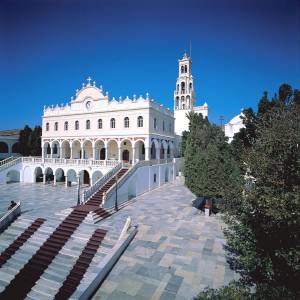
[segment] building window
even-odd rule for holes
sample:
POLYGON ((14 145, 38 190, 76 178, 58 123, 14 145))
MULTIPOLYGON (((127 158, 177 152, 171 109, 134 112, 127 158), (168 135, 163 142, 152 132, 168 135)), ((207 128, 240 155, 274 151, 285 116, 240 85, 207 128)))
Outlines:
POLYGON ((156 174, 154 174, 154 179, 153 180, 155 184, 156 182, 156 174))
POLYGON ((143 127, 143 117, 141 116, 139 116, 137 120, 138 122, 137 123, 138 127, 143 127))
POLYGON ((79 121, 75 121, 75 130, 79 130, 79 121))
POLYGON ((124 126, 125 128, 129 128, 129 119, 130 118, 126 117, 124 119, 124 126))
POLYGON ((189 89, 191 92, 192 88, 192 83, 190 83, 189 85, 189 89))
POLYGON ((102 119, 98 119, 98 129, 102 129, 102 119))
POLYGON ((181 66, 181 73, 184 73, 184 66, 181 66))
POLYGON ((58 131, 58 122, 55 122, 54 126, 54 130, 57 131, 58 131))
POLYGON ((165 121, 163 119, 163 131, 165 131, 165 121))
POLYGON ((86 129, 90 129, 90 120, 86 120, 86 129))
POLYGON ((185 65, 185 73, 187 73, 187 65, 185 65))
POLYGON ((154 118, 154 129, 157 129, 157 120, 158 119, 154 118))
POLYGON ((49 131, 49 123, 46 123, 46 131, 49 131))
POLYGON ((185 93, 185 82, 181 82, 181 92, 184 93, 185 93))
POLYGON ((67 131, 68 129, 68 122, 67 120, 64 124, 64 130, 67 131))
POLYGON ((113 117, 110 121, 110 126, 111 128, 115 128, 115 120, 113 117))

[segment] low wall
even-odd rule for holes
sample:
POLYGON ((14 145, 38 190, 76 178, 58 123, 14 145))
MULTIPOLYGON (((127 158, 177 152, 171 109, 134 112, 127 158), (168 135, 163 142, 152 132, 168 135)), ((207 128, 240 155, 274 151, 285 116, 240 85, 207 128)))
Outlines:
POLYGON ((0 220, 0 233, 4 231, 21 213, 21 206, 19 201, 16 206, 12 209, 8 211, 7 212, 0 220))
POLYGON ((117 261, 132 240, 135 236, 138 230, 138 227, 133 227, 127 235, 123 238, 119 240, 116 244, 111 250, 97 266, 97 268, 99 271, 93 279, 92 277, 89 284, 84 291, 78 290, 75 293, 69 300, 86 300, 91 299, 91 297, 98 288, 117 261))
POLYGON ((126 181, 122 183, 122 185, 117 188, 117 194, 115 189, 107 200, 106 200, 104 206, 106 208, 110 208, 114 207, 117 196, 118 205, 144 193, 152 190, 159 187, 165 183, 174 181, 176 177, 176 163, 172 162, 171 163, 159 164, 148 166, 144 166, 140 167, 126 179, 126 181))

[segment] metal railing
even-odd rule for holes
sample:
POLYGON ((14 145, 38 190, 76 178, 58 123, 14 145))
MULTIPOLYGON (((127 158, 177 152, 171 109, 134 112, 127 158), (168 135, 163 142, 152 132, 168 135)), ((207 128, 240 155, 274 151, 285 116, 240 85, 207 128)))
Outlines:
POLYGON ((96 193, 100 188, 102 186, 113 176, 122 168, 122 162, 119 162, 116 166, 107 173, 93 184, 90 188, 83 192, 83 201, 84 203, 96 193))
POLYGON ((0 166, 0 171, 1 171, 20 162, 22 161, 22 158, 20 157, 11 157, 3 161, 1 161, 2 163, 0 166))
POLYGON ((117 183, 116 182, 109 188, 103 196, 102 206, 103 204, 104 206, 105 201, 110 197, 116 187, 116 183, 117 184, 119 188, 138 168, 146 166, 149 166, 161 164, 171 163, 175 160, 172 158, 167 158, 169 159, 150 160, 143 161, 139 161, 134 165, 119 179, 117 183))
POLYGON ((82 159, 74 159, 56 158, 52 158, 32 157, 22 157, 22 161, 26 163, 46 163, 51 164, 81 166, 92 166, 113 167, 119 164, 119 160, 102 160, 82 159))

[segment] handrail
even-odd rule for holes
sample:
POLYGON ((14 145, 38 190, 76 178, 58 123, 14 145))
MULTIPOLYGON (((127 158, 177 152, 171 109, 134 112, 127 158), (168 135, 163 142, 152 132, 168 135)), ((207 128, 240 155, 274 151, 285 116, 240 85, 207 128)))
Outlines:
POLYGON ((7 162, 1 165, 0 166, 0 171, 11 166, 15 165, 17 163, 22 161, 22 157, 13 157, 13 159, 11 159, 7 162))
POLYGON ((99 190, 100 186, 102 186, 108 179, 114 175, 120 170, 122 166, 122 162, 120 162, 112 169, 102 177, 98 180, 88 189, 83 193, 83 202, 85 203, 93 194, 99 190))
POLYGON ((5 164, 14 158, 15 157, 11 156, 5 159, 0 161, 0 165, 1 167, 4 163, 5 164))
MULTIPOLYGON (((136 170, 141 167, 146 166, 150 166, 160 164, 169 163, 173 162, 173 158, 167 158, 169 159, 164 159, 139 161, 128 170, 120 179, 117 183, 119 188, 121 184, 123 184, 126 179, 136 170)), ((103 197, 102 206, 111 194, 113 190, 116 186, 116 181, 106 192, 103 196, 103 197)))

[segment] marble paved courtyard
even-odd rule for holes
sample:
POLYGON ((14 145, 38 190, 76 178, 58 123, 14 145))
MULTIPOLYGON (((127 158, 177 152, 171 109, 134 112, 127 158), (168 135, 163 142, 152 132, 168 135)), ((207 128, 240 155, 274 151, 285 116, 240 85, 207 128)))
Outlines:
MULTIPOLYGON (((131 215, 134 225, 138 225, 138 233, 93 297, 92 300, 107 299, 111 300, 144 299, 190 299, 206 286, 215 288, 226 284, 233 279, 237 278, 237 274, 230 270, 225 258, 223 249, 224 239, 221 229, 222 223, 219 216, 205 217, 190 205, 195 196, 178 179, 175 183, 170 183, 139 197, 132 203, 99 224, 99 226, 112 225, 116 232, 120 232, 127 217, 131 215)), ((60 185, 56 186, 39 184, 16 184, 0 185, 0 210, 5 209, 10 200, 22 201, 22 211, 26 217, 43 217, 49 219, 56 212, 76 205, 77 193, 76 187, 66 188, 60 185)))
POLYGON ((195 196, 178 179, 175 184, 168 184, 156 190, 140 196, 136 201, 102 223, 116 226, 120 226, 128 216, 132 217, 133 222, 139 226, 138 233, 92 299, 97 300, 127 300, 131 299, 142 300, 150 299, 154 300, 183 299, 191 299, 206 286, 217 288, 238 277, 231 269, 225 261, 223 245, 225 241, 221 229, 221 222, 220 217, 205 217, 190 205, 195 196))

